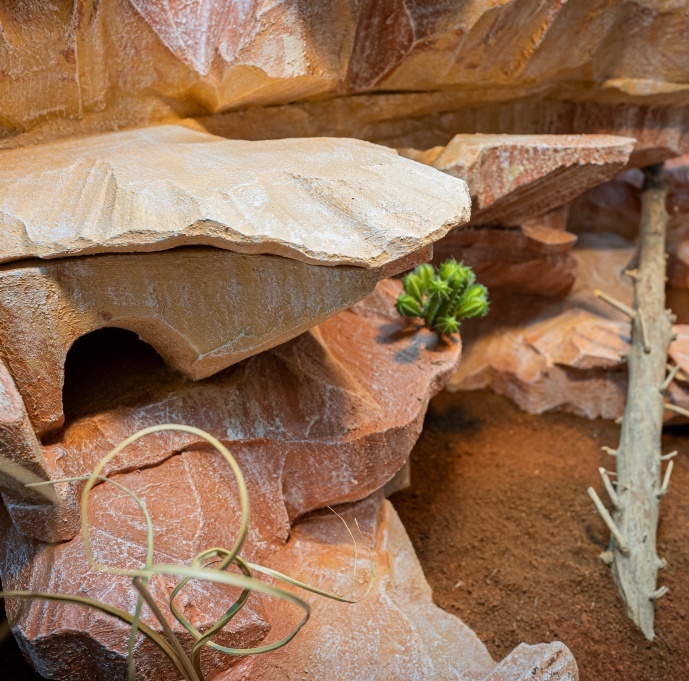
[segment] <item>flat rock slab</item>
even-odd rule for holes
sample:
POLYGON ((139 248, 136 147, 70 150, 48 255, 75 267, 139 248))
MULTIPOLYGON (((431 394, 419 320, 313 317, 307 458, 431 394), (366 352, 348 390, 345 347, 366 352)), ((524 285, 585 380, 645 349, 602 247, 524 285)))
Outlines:
POLYGON ((400 149, 401 154, 466 181, 469 186, 473 204, 471 224, 492 224, 515 226, 530 218, 541 215, 568 202, 588 189, 610 179, 625 168, 634 146, 634 139, 609 135, 513 135, 459 134, 445 147, 436 147, 423 152, 412 149, 400 149))
POLYGON ((285 342, 358 301, 371 292, 383 274, 382 269, 369 270, 353 266, 322 267, 278 256, 242 254, 208 247, 182 248, 153 253, 102 255, 45 262, 35 261, 0 268, 0 345, 6 365, 22 397, 35 432, 40 437, 64 425, 63 398, 64 367, 68 352, 78 338, 103 327, 116 327, 133 331, 157 350, 168 365, 194 380, 205 378, 245 358, 285 342))
POLYGON ((110 252, 139 252, 161 250, 183 245, 210 245, 239 252, 281 255, 314 264, 380 268, 428 246, 453 227, 469 220, 470 200, 464 183, 399 157, 393 150, 357 140, 324 138, 289 139, 252 142, 229 140, 177 126, 168 125, 74 139, 0 153, 0 262, 110 252))
MULTIPOLYGON (((233 451, 252 452, 253 456, 270 461, 290 519, 321 506, 359 499, 382 487, 402 467, 421 429, 427 403, 456 369, 462 349, 458 340, 445 341, 429 330, 416 328, 398 314, 393 306, 402 286, 395 280, 385 280, 363 301, 287 343, 249 359, 209 379, 194 382, 165 367, 155 355, 139 357, 143 343, 132 349, 114 347, 115 359, 95 355, 92 362, 76 367, 67 387, 69 420, 63 430, 42 447, 28 431, 19 402, 0 426, 0 454, 15 460, 18 451, 47 477, 54 479, 88 474, 113 446, 141 428, 162 423, 181 423, 200 427, 226 442, 233 451)), ((26 535, 48 540, 72 538, 79 527, 77 486, 62 486, 63 503, 59 508, 31 505, 14 494, 6 502, 16 524, 26 535)), ((158 433, 128 447, 107 469, 111 474, 159 464, 170 456, 201 444, 197 437, 181 433, 158 433)))

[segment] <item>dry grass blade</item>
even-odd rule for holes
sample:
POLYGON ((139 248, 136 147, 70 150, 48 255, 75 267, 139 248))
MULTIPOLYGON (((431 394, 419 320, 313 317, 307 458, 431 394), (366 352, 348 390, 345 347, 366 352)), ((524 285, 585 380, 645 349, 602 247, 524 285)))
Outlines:
MULTIPOLYGON (((175 424, 167 424, 143 429, 120 443, 101 460, 90 475, 54 481, 44 481, 31 474, 20 479, 28 486, 41 490, 62 483, 85 481, 81 502, 82 538, 87 559, 92 569, 109 574, 130 577, 139 595, 134 615, 85 597, 34 592, 7 592, 0 594, 1 598, 37 599, 80 605, 97 609, 131 625, 128 652, 128 674, 130 681, 136 680, 134 646, 138 632, 147 637, 163 651, 186 681, 204 681, 200 660, 201 649, 206 646, 229 655, 242 656, 270 652, 289 643, 309 619, 311 605, 291 592, 254 578, 253 572, 262 573, 279 582, 345 603, 355 603, 370 593, 375 577, 373 556, 369 548, 370 578, 366 592, 357 600, 345 598, 356 585, 356 569, 358 558, 358 545, 346 522, 337 512, 333 511, 343 522, 354 544, 354 566, 351 586, 344 594, 339 595, 311 586, 271 569, 245 561, 239 554, 246 538, 249 524, 249 500, 246 484, 238 464, 224 445, 210 434, 194 427, 175 424), (240 501, 241 515, 237 536, 231 549, 216 547, 200 552, 189 565, 153 563, 154 547, 153 523, 144 503, 132 490, 102 474, 105 466, 128 446, 142 437, 161 431, 179 431, 194 435, 206 441, 227 462, 236 478, 240 501), (146 523, 146 556, 144 568, 127 569, 101 564, 95 560, 89 526, 89 498, 91 492, 98 482, 110 483, 135 501, 146 523), (231 648, 214 643, 211 638, 223 630, 243 607, 252 591, 289 602, 303 611, 303 617, 288 635, 275 642, 251 648, 231 648), (241 589, 240 595, 217 622, 204 633, 197 630, 175 606, 174 599, 191 579, 220 584, 241 589), (195 640, 190 657, 148 589, 148 580, 157 575, 168 575, 182 578, 170 596, 169 608, 176 620, 195 640), (145 602, 164 632, 163 636, 141 621, 142 608, 145 602), (218 559, 218 565, 212 568, 202 564, 209 559, 218 559), (226 572, 231 565, 237 566, 242 574, 226 572)), ((356 522, 359 534, 363 541, 361 530, 356 522)))

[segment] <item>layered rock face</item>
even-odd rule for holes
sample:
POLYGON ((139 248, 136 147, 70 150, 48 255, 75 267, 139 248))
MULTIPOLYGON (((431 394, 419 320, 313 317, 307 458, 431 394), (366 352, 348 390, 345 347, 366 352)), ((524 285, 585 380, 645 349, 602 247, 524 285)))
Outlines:
MULTIPOLYGON (((107 374, 100 383, 91 381, 94 366, 87 361, 74 369, 73 384, 65 399, 71 419, 60 438, 42 451, 53 477, 87 473, 113 445, 134 430, 165 421, 194 424, 216 435, 229 447, 244 470, 255 509, 245 557, 337 591, 347 581, 352 549, 345 528, 319 515, 290 531, 290 524, 312 509, 364 498, 382 488, 404 462, 419 433, 428 400, 457 366, 460 344, 445 342, 429 331, 410 328, 393 308, 400 283, 386 280, 368 298, 289 343, 256 356, 212 378, 194 383, 151 361, 144 346, 134 345, 115 368, 119 383, 107 374)), ((347 604, 320 604, 295 651, 254 660, 229 672, 224 678, 270 678, 279 673, 296 679, 304 660, 326 636, 362 635, 371 642, 351 662, 351 678, 420 678, 501 679, 484 647, 459 620, 436 609, 399 521, 378 493, 348 511, 362 523, 366 544, 372 544, 379 573, 374 592, 355 608, 368 629, 358 633, 347 626, 353 615, 347 604), (413 647, 391 656, 394 647, 413 633, 413 647)), ((230 544, 240 515, 231 472, 194 437, 178 433, 160 433, 131 445, 106 471, 113 479, 134 490, 145 502, 155 523, 157 560, 187 562, 204 547, 230 544)), ((39 604, 21 607, 10 602, 7 610, 22 646, 39 671, 55 679, 116 679, 126 674, 127 627, 101 614, 70 606, 39 604)), ((68 542, 49 545, 23 538, 5 515, 2 528, 9 547, 0 566, 4 588, 83 594, 131 611, 136 595, 128 579, 95 573, 86 562, 80 533, 68 542)), ((99 485, 91 496, 90 513, 97 560, 122 567, 140 565, 145 552, 145 533, 133 503, 106 485, 99 485)), ((218 641, 247 648, 293 624, 290 613, 263 598, 253 597, 249 606, 218 641)), ((184 613, 196 627, 206 628, 224 612, 228 590, 192 583, 180 598, 184 613)), ((557 644, 534 649, 520 664, 524 669, 539 659, 545 674, 561 668, 563 679, 576 678, 576 666, 567 650, 557 644)), ((136 654, 142 679, 167 679, 172 672, 149 645, 140 641, 136 654)), ((151 590, 163 605, 176 580, 157 576, 151 590)), ((210 653, 203 659, 206 670, 226 669, 235 660, 210 653)), ((342 664, 323 654, 315 667, 328 678, 342 664)), ((359 567, 366 575, 366 560, 359 567)))
MULTIPOLYGON (((602 290, 627 305, 632 303, 632 282, 623 272, 633 266, 635 249, 632 243, 610 233, 582 234, 573 254, 578 264, 578 275, 571 293, 563 299, 553 300, 540 295, 517 295, 506 290, 494 298, 490 317, 472 324, 463 334, 465 353, 460 368, 447 385, 448 390, 472 390, 488 387, 511 398, 522 408, 533 414, 558 408, 589 418, 616 418, 622 415, 625 406, 627 378, 625 356, 629 349, 631 334, 629 321, 624 315, 597 298, 593 291, 602 290)), ((670 360, 684 369, 688 367, 686 349, 687 326, 675 325, 676 340, 670 346, 670 360)), ((682 376, 669 387, 669 400, 685 408, 689 406, 689 385, 682 376)))
POLYGON ((528 0, 506 0, 465 3, 408 0, 374 1, 333 0, 305 5, 294 0, 275 4, 252 0, 230 4, 213 0, 162 4, 153 0, 90 1, 50 6, 34 0, 2 9, 0 115, 5 144, 24 143, 23 132, 34 139, 195 116, 205 126, 228 136, 258 139, 316 135, 356 136, 393 145, 424 148, 447 143, 456 132, 525 133, 618 133, 636 137, 638 163, 667 158, 686 148, 689 59, 681 47, 685 43, 686 10, 681 3, 586 0, 548 0, 535 6, 528 0))
MULTIPOLYGON (((154 347, 170 366, 193 380, 205 378, 245 358, 289 340, 369 294, 379 280, 428 259, 432 242, 469 218, 470 202, 465 183, 398 156, 393 150, 354 140, 291 140, 260 142, 234 142, 173 125, 90 137, 0 153, 0 259, 7 264, 0 274, 0 339, 8 386, 0 420, 2 455, 44 477, 51 475, 39 441, 64 426, 62 390, 66 354, 77 339, 104 326, 133 330, 154 347), (99 257, 74 257, 103 252, 99 257)), ((23 528, 32 514, 43 519, 26 532, 43 540, 67 539, 75 533, 74 510, 66 498, 51 518, 50 507, 5 480, 3 490, 12 497, 11 512, 23 528)))
MULTIPOLYGON (((273 681, 309 678, 380 679, 507 681, 524 678, 539 680, 577 678, 577 669, 569 651, 561 644, 528 646, 523 644, 496 666, 474 634, 456 619, 433 604, 430 590, 403 526, 389 502, 383 502, 379 495, 341 510, 350 522, 356 519, 363 528, 367 543, 373 548, 377 578, 372 593, 349 608, 324 599, 314 601, 314 619, 318 624, 304 631, 299 646, 282 648, 274 654, 249 658, 229 673, 218 675, 219 681, 257 678, 273 681), (333 637, 333 631, 346 633, 333 637)), ((332 516, 320 513, 295 524, 287 544, 270 559, 270 564, 280 571, 300 575, 303 581, 342 591, 350 587, 351 547, 340 540, 342 530, 332 516), (320 562, 324 545, 328 546, 328 564, 320 562)), ((295 618, 274 602, 273 607, 280 610, 281 626, 285 632, 295 618)), ((360 568, 365 572, 367 565, 363 560, 360 568)))
POLYGON ((453 231, 437 243, 434 254, 438 263, 449 257, 458 257, 473 268, 479 278, 492 292, 503 291, 519 294, 561 297, 569 293, 576 279, 577 263, 570 253, 577 236, 565 230, 570 200, 613 177, 628 163, 634 142, 628 138, 599 135, 456 135, 447 147, 436 147, 422 152, 414 149, 400 149, 401 154, 468 182, 472 201, 472 216, 468 226, 453 231))
POLYGON ((422 152, 412 149, 401 149, 401 154, 466 181, 470 189, 473 205, 471 225, 490 225, 519 226, 526 220, 549 212, 565 204, 583 192, 612 178, 626 166, 634 145, 634 139, 605 135, 460 135, 455 136, 447 146, 433 148, 422 152))
POLYGON ((256 142, 231 141, 176 126, 157 127, 69 140, 27 149, 5 151, 0 157, 0 262, 110 252, 147 252, 188 245, 209 245, 238 252, 279 255, 317 265, 351 265, 368 269, 381 268, 417 250, 423 250, 455 226, 470 219, 465 185, 406 160, 387 148, 356 140, 291 139, 256 142))

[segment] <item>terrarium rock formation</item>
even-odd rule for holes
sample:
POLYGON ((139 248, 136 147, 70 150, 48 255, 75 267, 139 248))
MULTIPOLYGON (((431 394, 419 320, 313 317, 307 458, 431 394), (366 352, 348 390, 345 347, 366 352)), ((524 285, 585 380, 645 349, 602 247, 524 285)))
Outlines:
POLYGON ((401 157, 390 149, 353 139, 291 139, 250 142, 225 139, 175 126, 167 125, 75 139, 4 152, 0 157, 0 262, 110 252, 146 252, 187 245, 208 245, 240 252, 278 255, 318 265, 351 265, 370 269, 380 268, 427 247, 453 227, 468 221, 470 206, 465 185, 401 157))
POLYGON ((194 3, 160 3, 155 0, 86 1, 51 5, 32 0, 2 8, 0 103, 0 135, 6 145, 54 136, 196 116, 206 128, 231 136, 257 139, 320 135, 350 136, 423 149, 446 143, 457 133, 616 133, 636 138, 635 158, 640 166, 682 153, 686 142, 689 64, 684 45, 684 8, 681 3, 550 0, 534 5, 528 0, 509 0, 448 3, 444 0, 381 2, 262 3, 257 0, 235 3, 201 0, 194 3))
MULTIPOLYGON (((219 676, 218 681, 258 678, 267 681, 295 681, 304 677, 318 679, 416 679, 423 681, 442 679, 461 681, 498 681, 575 679, 578 673, 571 653, 560 643, 520 646, 497 665, 471 630, 454 617, 433 604, 430 590, 406 533, 393 507, 378 494, 340 511, 349 522, 359 520, 368 544, 373 547, 377 578, 370 596, 347 609, 325 599, 313 600, 315 626, 305 630, 298 646, 283 648, 274 655, 254 657, 243 662, 230 672, 219 676), (332 631, 338 631, 337 640, 333 638, 332 631)), ((269 560, 270 565, 280 571, 299 575, 305 581, 341 591, 350 587, 352 551, 343 536, 340 522, 330 514, 319 512, 295 524, 286 545, 269 560), (322 561, 324 545, 328 546, 327 566, 322 561)), ((277 602, 267 603, 268 617, 285 628, 294 623, 294 616, 277 602)), ((366 574, 367 560, 361 560, 360 569, 366 574)))
MULTIPOLYGON (((432 242, 469 218, 470 202, 465 183, 398 156, 393 150, 354 140, 290 140, 259 142, 229 141, 176 126, 161 126, 2 152, 0 159, 0 259, 6 263, 0 274, 0 337, 8 395, 1 420, 3 455, 43 476, 51 476, 37 439, 64 426, 62 391, 66 353, 77 339, 99 328, 114 326, 134 331, 153 346, 169 365, 193 380, 207 377, 245 358, 286 341, 368 295, 379 280, 428 259, 432 242)), ((50 539, 71 537, 69 504, 50 520, 51 506, 35 505, 35 495, 5 483, 4 492, 14 495, 12 507, 25 518, 36 516, 31 535, 50 539)))
MULTIPOLYGON (((290 531, 290 524, 312 509, 364 498, 380 489, 404 463, 420 431, 428 401, 459 363, 460 343, 444 341, 428 330, 412 330, 393 308, 400 283, 386 280, 362 302, 281 347, 262 353, 206 381, 193 382, 150 360, 145 345, 124 346, 119 382, 94 381, 91 364, 76 368, 70 403, 71 420, 60 439, 43 450, 53 477, 87 473, 109 449, 133 430, 167 421, 194 424, 221 438, 235 455, 246 476, 255 513, 244 557, 326 585, 332 579, 335 591, 348 579, 353 547, 344 526, 324 520, 315 545, 304 553, 302 544, 290 531), (339 547, 331 554, 331 540, 339 547)), ((113 461, 107 473, 142 497, 153 518, 158 556, 168 561, 189 561, 204 547, 231 544, 240 518, 236 489, 231 470, 193 435, 160 432, 134 444, 113 461)), ((378 496, 354 511, 374 541, 379 577, 376 590, 362 605, 367 626, 384 630, 389 621, 406 622, 405 630, 424 629, 417 652, 411 651, 396 663, 400 672, 422 657, 430 679, 433 664, 482 671, 469 678, 483 678, 494 665, 483 647, 465 625, 434 607, 408 541, 389 507, 376 531, 381 501, 378 496), (448 649, 430 656, 440 626, 448 649), (397 574, 393 597, 401 603, 380 608, 397 574)), ((41 603, 19 606, 7 606, 23 647, 41 673, 56 679, 113 679, 124 674, 128 628, 105 615, 81 608, 41 603)), ((70 541, 48 545, 22 537, 5 516, 2 532, 9 542, 0 567, 4 588, 79 593, 131 611, 136 595, 128 578, 94 573, 86 561, 80 534, 70 541)), ((122 566, 140 564, 145 552, 145 535, 134 503, 108 485, 98 485, 91 496, 90 515, 97 560, 122 566)), ((247 647, 293 622, 267 601, 253 597, 251 606, 222 636, 233 645, 247 647)), ((179 601, 196 627, 207 627, 224 612, 227 594, 222 587, 190 584, 179 601)), ((140 671, 146 679, 166 679, 170 671, 146 643, 137 649, 140 671)), ((321 637, 319 626, 340 629, 354 616, 345 604, 336 604, 330 619, 315 615, 310 636, 321 637)), ((156 576, 151 590, 163 603, 176 579, 156 576)), ((234 659, 211 654, 205 661, 209 670, 227 667, 234 659)), ((378 665, 379 653, 361 649, 361 664, 378 665)), ((299 654, 306 654, 309 644, 302 643, 299 654)))
MULTIPOLYGON (((572 253, 578 265, 578 275, 571 293, 563 299, 550 299, 542 295, 513 295, 507 289, 493 298, 493 314, 485 320, 479 320, 462 332, 465 345, 463 362, 446 387, 450 390, 472 390, 488 387, 511 398, 522 408, 532 413, 540 413, 557 408, 590 418, 618 418, 624 411, 627 380, 625 356, 629 349, 631 331, 628 318, 596 297, 593 291, 602 290, 625 304, 630 304, 632 295, 631 281, 623 272, 632 265, 635 249, 631 243, 613 233, 582 234, 572 253)), ((687 326, 675 325, 677 340, 671 344, 670 358, 683 369, 689 366, 685 353, 687 326)), ((689 407, 689 386, 680 381, 670 385, 668 399, 681 406, 689 407)))
MULTIPOLYGON (((43 447, 26 425, 9 433, 31 450, 19 461, 40 461, 45 475, 52 479, 88 474, 112 446, 139 428, 163 422, 179 422, 200 427, 242 449, 251 442, 264 441, 263 447, 275 447, 273 464, 280 469, 293 517, 318 506, 360 498, 384 485, 402 465, 422 426, 423 408, 431 390, 441 388, 440 376, 448 376, 458 359, 459 345, 441 343, 434 333, 409 330, 392 307, 399 285, 390 280, 381 283, 376 294, 288 344, 251 358, 242 365, 205 382, 189 380, 173 372, 148 375, 146 363, 122 364, 121 375, 106 373, 110 380, 103 382, 92 377, 103 371, 96 358, 76 387, 69 387, 69 421, 59 435, 43 447), (303 475, 299 475, 299 461, 310 458, 303 475), (315 466, 322 470, 319 477, 305 474, 315 466), (402 375, 404 388, 392 390, 402 375), (400 396, 407 396, 409 404, 400 403, 400 396), (316 492, 307 486, 317 484, 316 492)), ((25 499, 6 500, 15 521, 27 535, 50 541, 71 538, 78 529, 77 489, 72 489, 60 506, 59 521, 53 526, 45 515, 56 509, 42 505, 40 514, 26 507, 25 499)), ((172 453, 193 445, 193 437, 180 433, 161 433, 128 448, 108 469, 108 473, 160 463, 172 453)), ((15 457, 9 436, 3 438, 3 456, 15 457)), ((21 414, 21 400, 14 410, 21 414)))
POLYGON ((456 229, 434 246, 434 262, 441 263, 448 258, 455 257, 472 267, 478 278, 493 294, 500 291, 508 291, 514 295, 535 294, 551 297, 562 297, 569 293, 577 277, 577 261, 572 254, 572 249, 577 240, 576 235, 561 229, 556 229, 533 220, 518 228, 507 229, 498 227, 466 228, 456 229))

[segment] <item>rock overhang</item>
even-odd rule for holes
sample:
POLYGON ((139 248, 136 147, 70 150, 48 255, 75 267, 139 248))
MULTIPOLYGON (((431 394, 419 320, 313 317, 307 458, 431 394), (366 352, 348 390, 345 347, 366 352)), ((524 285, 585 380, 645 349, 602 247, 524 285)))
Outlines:
POLYGON ((0 152, 0 262, 119 252, 148 252, 190 245, 212 246, 243 253, 273 254, 317 265, 348 265, 368 269, 389 268, 393 262, 428 247, 455 226, 468 222, 471 204, 465 182, 398 156, 394 150, 359 140, 338 138, 296 138, 255 142, 225 139, 172 124, 78 138, 0 152))

